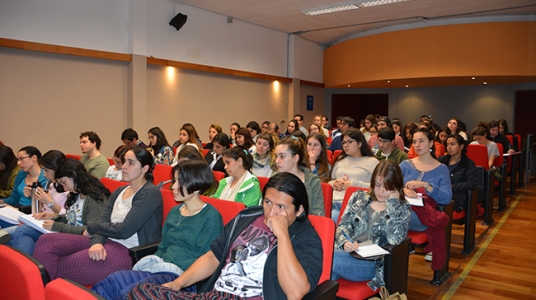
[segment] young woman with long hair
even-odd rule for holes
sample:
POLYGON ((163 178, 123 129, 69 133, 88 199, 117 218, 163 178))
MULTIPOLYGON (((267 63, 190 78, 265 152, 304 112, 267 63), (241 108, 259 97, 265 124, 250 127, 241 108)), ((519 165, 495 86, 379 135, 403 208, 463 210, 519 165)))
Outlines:
POLYGON ((169 144, 163 131, 158 127, 153 127, 148 131, 149 147, 146 149, 154 156, 154 164, 158 164, 171 165, 173 160, 174 154, 173 148, 169 144))
POLYGON ((245 128, 240 128, 235 132, 236 142, 236 147, 240 148, 249 152, 249 153, 253 153, 255 150, 255 143, 252 138, 249 130, 245 128))
POLYGON ((331 166, 329 163, 327 156, 327 147, 326 138, 320 133, 311 132, 305 141, 306 145, 306 152, 304 153, 306 166, 307 164, 310 170, 315 174, 319 176, 321 182, 329 182, 331 170, 331 166))
POLYGON ((321 183, 319 177, 315 174, 304 164, 305 152, 303 142, 300 138, 292 137, 286 137, 279 142, 275 149, 276 161, 278 172, 287 172, 295 175, 305 184, 307 192, 309 204, 309 214, 324 216, 325 214, 321 183))
POLYGON ((486 122, 479 122, 470 134, 474 137, 474 141, 470 144, 479 144, 487 146, 489 168, 492 168, 494 164, 495 158, 500 155, 498 148, 496 143, 487 139, 487 135, 489 134, 489 124, 486 122))
POLYGON ((202 147, 197 141, 195 128, 191 125, 185 124, 180 130, 179 144, 176 150, 176 155, 172 163, 172 166, 178 164, 178 153, 186 146, 191 146, 195 147, 200 153, 202 157, 203 156, 202 147))
POLYGON ((225 166, 223 162, 222 156, 224 151, 229 147, 230 143, 229 139, 227 135, 223 133, 218 133, 212 140, 213 145, 212 149, 205 157, 206 162, 208 163, 212 170, 222 172, 227 176, 227 174, 225 170, 225 166))

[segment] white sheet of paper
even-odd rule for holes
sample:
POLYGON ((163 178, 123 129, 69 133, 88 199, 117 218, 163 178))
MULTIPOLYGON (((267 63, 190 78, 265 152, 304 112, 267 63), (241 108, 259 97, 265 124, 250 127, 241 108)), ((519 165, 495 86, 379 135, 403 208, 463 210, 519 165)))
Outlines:
POLYGON ((18 225, 19 223, 19 217, 22 215, 26 215, 18 210, 12 207, 6 206, 7 207, 0 208, 0 219, 11 224, 18 225))
POLYGON ((405 196, 405 198, 409 203, 410 205, 417 206, 424 206, 423 199, 422 200, 422 195, 421 193, 417 193, 417 197, 416 198, 412 198, 405 196))
POLYGON ((357 250, 356 252, 363 257, 368 257, 380 255, 385 255, 390 253, 379 246, 375 244, 370 244, 372 245, 363 245, 365 246, 360 245, 357 250))
POLYGON ((38 220, 34 219, 32 215, 21 215, 19 221, 20 219, 20 222, 25 224, 43 233, 50 233, 53 232, 46 229, 43 228, 43 220, 38 220))

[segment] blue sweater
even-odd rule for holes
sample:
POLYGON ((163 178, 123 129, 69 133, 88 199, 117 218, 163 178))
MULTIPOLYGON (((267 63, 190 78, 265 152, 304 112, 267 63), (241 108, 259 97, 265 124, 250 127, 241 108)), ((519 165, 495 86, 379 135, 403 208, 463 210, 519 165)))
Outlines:
POLYGON ((409 162, 412 160, 406 160, 399 164, 404 178, 404 184, 409 181, 416 180, 422 172, 424 174, 420 180, 421 181, 426 182, 433 187, 432 192, 426 193, 435 200, 437 204, 446 205, 452 200, 452 194, 449 169, 445 165, 441 164, 434 169, 426 172, 419 171, 409 162))
MULTIPOLYGON (((3 200, 5 203, 15 207, 22 206, 26 206, 31 204, 31 199, 24 196, 24 189, 26 186, 25 179, 28 174, 29 173, 22 170, 20 170, 15 179, 14 188, 12 192, 11 196, 3 200)), ((41 168, 40 176, 39 174, 38 181, 42 187, 47 186, 47 180, 44 174, 44 172, 41 168)))

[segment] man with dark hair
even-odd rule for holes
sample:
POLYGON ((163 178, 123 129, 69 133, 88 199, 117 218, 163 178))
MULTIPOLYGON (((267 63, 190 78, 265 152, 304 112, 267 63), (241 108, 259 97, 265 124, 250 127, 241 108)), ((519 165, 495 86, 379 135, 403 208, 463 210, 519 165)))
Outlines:
POLYGON ((330 145, 329 149, 333 152, 336 150, 342 150, 342 135, 348 128, 352 128, 356 125, 354 119, 348 116, 346 116, 341 118, 340 127, 339 126, 340 133, 334 138, 333 139, 331 144, 330 145))
POLYGON ((273 122, 269 124, 269 132, 275 134, 280 140, 284 138, 285 136, 284 134, 279 131, 279 126, 275 123, 273 122))
POLYGON ((294 120, 298 122, 299 128, 299 130, 303 132, 307 137, 308 134, 308 130, 302 125, 303 123, 304 118, 303 115, 299 114, 297 114, 294 116, 294 120))
POLYGON ((332 130, 331 126, 329 126, 329 122, 328 122, 329 120, 327 116, 326 115, 322 115, 321 118, 321 122, 323 127, 328 130, 332 130))
POLYGON ((107 170, 110 166, 108 159, 103 155, 100 152, 101 139, 95 132, 91 131, 87 131, 80 134, 80 146, 83 154, 80 160, 88 172, 94 176, 99 179, 105 176, 107 170))
POLYGON ((121 135, 121 139, 126 146, 139 146, 147 149, 147 145, 142 142, 139 138, 137 132, 131 128, 128 128, 123 131, 121 135))
POLYGON ((211 250, 197 260, 177 279, 162 286, 151 284, 142 284, 132 290, 129 295, 133 299, 171 299, 182 296, 180 290, 210 276, 199 292, 208 299, 239 296, 244 297, 257 297, 267 299, 300 299, 315 288, 321 275, 323 255, 321 242, 315 230, 307 218, 308 206, 307 192, 303 183, 298 177, 290 173, 283 172, 271 177, 263 191, 263 207, 250 207, 239 213, 237 217, 226 225, 221 235, 211 243, 211 250))
MULTIPOLYGON (((378 130, 378 131, 384 128, 390 128, 392 129, 391 119, 385 116, 381 116, 378 120, 376 125, 378 130)), ((368 144, 371 149, 376 153, 379 148, 380 144, 378 135, 372 135, 368 141, 368 144)), ((394 141, 393 143, 393 147, 397 148, 402 151, 404 151, 404 143, 402 139, 399 135, 395 135, 394 141)))
POLYGON ((394 142, 396 134, 393 129, 388 127, 383 127, 385 128, 380 129, 378 133, 379 150, 375 154, 376 158, 381 161, 386 159, 394 162, 398 164, 409 158, 406 153, 394 147, 394 142))
POLYGON ((334 138, 340 135, 341 133, 341 122, 344 117, 345 116, 338 116, 336 119, 336 121, 337 129, 333 130, 332 133, 332 138, 334 138))

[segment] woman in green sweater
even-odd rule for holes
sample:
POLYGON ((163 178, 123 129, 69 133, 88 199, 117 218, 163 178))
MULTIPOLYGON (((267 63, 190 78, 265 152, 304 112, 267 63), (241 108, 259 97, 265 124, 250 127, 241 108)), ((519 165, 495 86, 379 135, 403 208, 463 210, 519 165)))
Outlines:
POLYGON ((212 206, 202 201, 200 197, 204 192, 212 186, 213 178, 212 172, 206 161, 182 161, 173 168, 174 179, 173 192, 175 200, 182 203, 171 210, 166 219, 162 234, 162 239, 155 254, 144 257, 130 270, 119 271, 112 274, 91 288, 96 292, 107 299, 122 299, 134 286, 148 282, 161 284, 172 281, 182 274, 196 259, 206 253, 209 249, 211 241, 218 237, 223 227, 221 214, 212 206))

